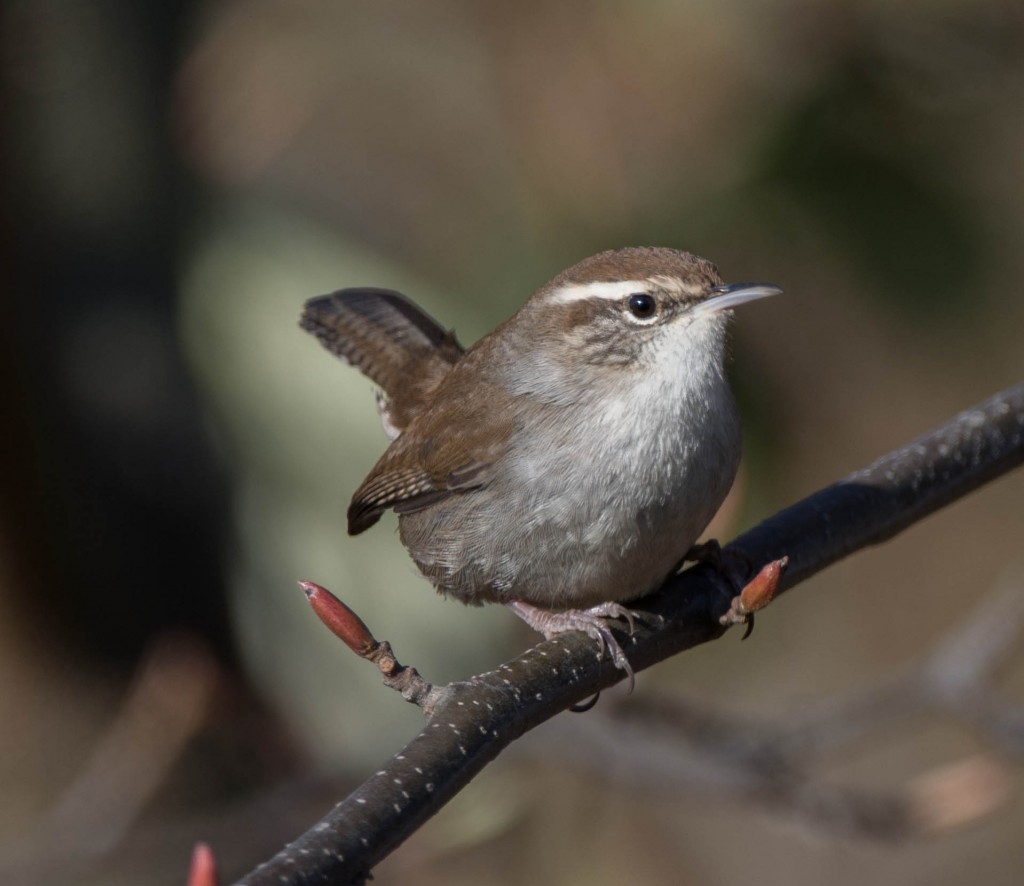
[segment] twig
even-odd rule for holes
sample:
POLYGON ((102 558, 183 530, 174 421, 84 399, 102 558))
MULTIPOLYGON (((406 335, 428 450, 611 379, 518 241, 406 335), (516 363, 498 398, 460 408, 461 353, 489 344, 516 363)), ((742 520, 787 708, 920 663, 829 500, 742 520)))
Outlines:
POLYGON ((1024 566, 1019 565, 1007 570, 999 579, 996 589, 976 611, 967 623, 949 635, 932 653, 925 668, 926 678, 937 694, 963 695, 966 687, 980 683, 1014 647, 1014 641, 1018 640, 1024 615, 1024 566))
POLYGON ((95 745, 88 761, 39 827, 38 839, 45 844, 50 859, 62 852, 71 856, 96 857, 113 848, 136 821, 206 718, 217 687, 219 670, 206 646, 189 635, 166 633, 151 645, 116 717, 95 745))
POLYGON ((563 764, 601 773, 602 779, 614 781, 647 798, 700 794, 726 798, 772 810, 818 833, 825 832, 890 843, 929 835, 970 823, 1007 800, 1011 782, 1004 765, 986 756, 976 755, 932 769, 902 785, 878 792, 833 784, 812 771, 813 760, 793 757, 773 742, 774 728, 738 722, 683 703, 634 701, 613 706, 587 722, 562 717, 551 725, 540 753, 545 760, 564 754, 563 764))
POLYGON ((365 624, 352 610, 328 590, 310 581, 299 582, 317 615, 333 633, 341 639, 357 655, 377 665, 387 686, 400 692, 406 700, 421 707, 428 716, 446 693, 446 688, 438 689, 422 678, 415 668, 403 666, 398 662, 389 643, 377 641, 365 624))
MULTIPOLYGON (((362 883, 375 865, 435 813, 514 739, 548 718, 619 680, 622 675, 609 660, 596 661, 591 640, 582 635, 571 634, 542 643, 492 672, 452 686, 422 731, 406 748, 303 835, 240 882, 256 886, 267 884, 362 883)), ((1022 463, 1024 456, 1024 385, 1018 385, 959 415, 946 424, 858 472, 770 518, 732 543, 757 565, 789 555, 789 568, 779 588, 780 593, 860 548, 886 540, 936 510, 1022 463)), ((718 621, 729 608, 732 595, 710 568, 701 566, 671 579, 661 591, 639 602, 641 608, 665 619, 658 627, 640 626, 630 648, 632 667, 638 671, 685 649, 720 637, 726 629, 718 621)))

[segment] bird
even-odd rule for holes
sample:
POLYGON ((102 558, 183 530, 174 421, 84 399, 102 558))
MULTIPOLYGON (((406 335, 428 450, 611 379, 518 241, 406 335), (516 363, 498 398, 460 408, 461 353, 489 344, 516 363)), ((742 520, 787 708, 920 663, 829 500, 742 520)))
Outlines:
POLYGON ((377 406, 389 445, 354 494, 347 512, 348 534, 357 535, 372 527, 389 508, 398 514, 400 538, 418 569, 440 593, 471 605, 502 603, 548 639, 574 629, 588 634, 632 680, 632 668, 611 628, 632 628, 640 613, 625 605, 660 586, 676 570, 721 505, 737 474, 742 448, 739 414, 725 372, 727 330, 734 307, 782 292, 777 286, 759 283, 723 284, 715 264, 691 253, 667 247, 625 247, 589 256, 542 285, 514 315, 469 348, 403 294, 382 288, 347 288, 306 301, 299 323, 332 354, 361 372, 377 386, 377 406))

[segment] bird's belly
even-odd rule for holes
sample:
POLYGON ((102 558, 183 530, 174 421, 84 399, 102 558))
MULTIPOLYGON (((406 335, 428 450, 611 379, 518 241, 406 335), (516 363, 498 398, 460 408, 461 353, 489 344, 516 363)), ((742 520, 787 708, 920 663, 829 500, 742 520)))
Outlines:
POLYGON ((708 524, 731 486, 739 459, 738 426, 732 420, 694 444, 638 432, 627 439, 603 437, 588 448, 575 444, 548 451, 526 447, 485 488, 458 494, 420 512, 401 515, 400 537, 418 566, 438 590, 469 603, 522 601, 550 609, 581 608, 604 602, 630 600, 654 589, 663 581, 708 524))

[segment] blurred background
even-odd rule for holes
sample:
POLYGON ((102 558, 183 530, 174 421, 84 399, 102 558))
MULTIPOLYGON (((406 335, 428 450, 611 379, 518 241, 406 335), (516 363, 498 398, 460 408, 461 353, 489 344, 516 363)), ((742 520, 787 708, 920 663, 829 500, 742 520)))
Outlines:
MULTIPOLYGON (((787 295, 738 311, 732 351, 746 434, 745 467, 714 532, 725 539, 1020 379, 1024 368, 1024 7, 1013 0, 804 3, 799 0, 486 4, 449 0, 420 4, 270 0, 166 2, 9 0, 0 7, 4 200, 0 217, 0 386, 6 415, 0 501, 0 882, 182 884, 193 841, 211 840, 228 880, 241 875, 311 824, 416 733, 422 718, 317 623, 294 581, 306 577, 330 587, 429 679, 446 682, 491 668, 535 640, 508 612, 442 601, 414 571, 390 523, 354 540, 343 532, 348 497, 385 446, 369 384, 296 327, 304 299, 347 285, 399 288, 469 343, 496 325, 557 271, 598 250, 637 243, 681 247, 715 260, 724 278, 781 284, 787 295)), ((379 883, 749 882, 915 883, 1020 882, 1024 812, 1014 760, 1000 771, 995 801, 940 837, 883 842, 731 798, 714 784, 669 795, 628 780, 629 745, 617 763, 567 765, 565 714, 523 741, 375 872, 379 883)), ((635 700, 668 699, 767 724, 858 691, 915 662, 968 616, 1024 553, 1024 475, 1001 480, 885 545, 836 566, 771 607, 742 647, 733 635, 640 675, 635 700)), ((984 735, 952 718, 916 718, 842 751, 820 775, 861 790, 888 790, 945 764, 995 754, 984 735)), ((1024 689, 1024 667, 1012 659, 999 684, 1009 699, 1024 689)))

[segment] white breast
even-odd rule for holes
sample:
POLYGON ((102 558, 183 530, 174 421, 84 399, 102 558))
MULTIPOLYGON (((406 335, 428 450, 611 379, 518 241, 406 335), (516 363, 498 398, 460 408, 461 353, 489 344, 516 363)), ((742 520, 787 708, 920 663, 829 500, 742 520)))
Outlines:
POLYGON ((507 481, 524 501, 525 524, 520 530, 530 538, 515 563, 505 560, 519 592, 530 602, 533 588, 540 590, 541 605, 582 605, 637 596, 659 584, 701 533, 722 502, 735 477, 740 451, 740 429, 734 402, 718 361, 689 361, 687 349, 678 346, 639 371, 617 369, 615 392, 545 412, 546 426, 520 438, 509 459, 507 481))

